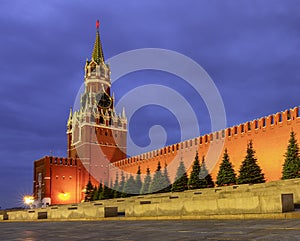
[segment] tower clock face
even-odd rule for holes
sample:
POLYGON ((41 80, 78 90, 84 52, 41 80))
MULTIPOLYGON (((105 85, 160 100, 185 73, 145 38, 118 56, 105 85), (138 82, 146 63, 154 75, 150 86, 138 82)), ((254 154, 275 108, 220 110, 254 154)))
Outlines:
POLYGON ((111 100, 110 96, 105 93, 100 93, 102 94, 99 94, 96 96, 97 102, 98 107, 105 108, 109 108, 111 105, 111 100))

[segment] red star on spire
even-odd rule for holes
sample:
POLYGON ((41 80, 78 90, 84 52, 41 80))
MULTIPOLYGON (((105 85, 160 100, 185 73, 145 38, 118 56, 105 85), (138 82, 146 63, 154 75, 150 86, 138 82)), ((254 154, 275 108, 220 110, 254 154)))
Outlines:
POLYGON ((100 23, 100 21, 98 19, 96 22, 96 28, 99 29, 100 23))

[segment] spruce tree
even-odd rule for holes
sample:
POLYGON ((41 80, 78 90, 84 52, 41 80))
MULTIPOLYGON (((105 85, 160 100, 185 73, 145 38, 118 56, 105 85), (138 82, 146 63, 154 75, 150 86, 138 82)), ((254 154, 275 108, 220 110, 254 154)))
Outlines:
POLYGON ((113 189, 117 190, 119 186, 119 176, 117 171, 116 173, 115 180, 114 184, 113 189))
POLYGON ((205 162, 204 155, 202 158, 201 166, 200 164, 199 180, 200 186, 198 187, 202 188, 206 188, 208 185, 206 178, 207 174, 208 176, 208 171, 206 167, 205 162))
POLYGON ((140 166, 138 166, 138 168, 135 180, 135 189, 134 194, 138 194, 136 195, 140 194, 142 187, 142 183, 143 185, 141 178, 141 173, 140 166))
POLYGON ((127 193, 125 191, 126 184, 128 180, 128 176, 126 174, 126 179, 125 177, 123 173, 122 172, 121 181, 122 186, 120 186, 120 190, 121 194, 120 197, 125 198, 123 197, 127 197, 127 193))
POLYGON ((115 198, 119 198, 123 196, 122 195, 125 184, 126 180, 125 182, 125 177, 123 171, 121 173, 121 179, 119 183, 118 182, 118 186, 116 190, 115 192, 114 190, 114 196, 115 198))
POLYGON ((122 197, 127 197, 132 196, 135 192, 136 190, 135 181, 132 175, 131 174, 128 180, 127 180, 125 184, 123 193, 122 197))
POLYGON ((180 161, 177 171, 174 183, 173 182, 171 191, 174 192, 181 192, 188 189, 188 178, 185 167, 183 161, 180 161))
POLYGON ((102 194, 102 199, 109 199, 113 198, 113 191, 109 186, 108 188, 108 184, 104 184, 103 191, 102 189, 102 193, 101 196, 102 194))
POLYGON ((218 172, 216 184, 219 186, 222 186, 236 184, 236 174, 234 170, 228 154, 227 149, 225 149, 222 161, 220 165, 219 172, 218 172))
POLYGON ((119 176, 117 171, 116 173, 116 177, 113 187, 113 192, 114 198, 117 198, 121 196, 121 193, 119 191, 119 187, 120 189, 119 184, 119 176))
POLYGON ((98 188, 95 186, 94 186, 92 199, 90 200, 93 201, 98 200, 98 196, 99 196, 98 192, 98 188))
POLYGON ((142 188, 140 194, 145 194, 149 193, 149 190, 151 182, 151 177, 150 170, 151 169, 147 168, 146 173, 146 177, 144 179, 144 183, 143 181, 142 188))
POLYGON ((102 198, 103 186, 101 182, 100 183, 97 191, 98 193, 98 195, 97 200, 101 200, 102 198))
POLYGON ((86 189, 85 194, 85 202, 91 201, 93 197, 94 190, 94 186, 92 184, 90 179, 89 179, 85 189, 86 189))
POLYGON ((199 180, 200 169, 200 165, 198 156, 198 152, 196 152, 196 154, 195 159, 193 164, 192 169, 188 183, 188 188, 191 189, 197 189, 201 187, 200 178, 199 180))
POLYGON ((110 199, 114 198, 114 193, 115 193, 113 181, 111 179, 109 187, 110 191, 110 199))
POLYGON ((255 156, 255 151, 253 148, 253 144, 251 139, 247 146, 247 154, 245 158, 240 167, 238 181, 237 179, 238 184, 246 184, 246 183, 250 184, 259 183, 263 183, 265 182, 264 175, 261 169, 257 163, 257 160, 255 156))
POLYGON ((212 188, 215 187, 215 184, 212 178, 211 174, 209 174, 205 177, 207 185, 206 187, 208 188, 212 188))
POLYGON ((114 188, 113 182, 111 179, 109 187, 113 192, 113 186, 114 188))
POLYGON ((286 153, 284 154, 285 160, 283 165, 282 174, 282 179, 286 179, 299 178, 300 176, 300 163, 299 152, 299 148, 294 131, 291 131, 290 136, 289 142, 286 153))
POLYGON ((156 193, 160 192, 163 187, 162 188, 163 180, 163 175, 161 171, 161 166, 159 161, 157 167, 157 168, 152 180, 151 184, 150 185, 149 192, 152 193, 156 193))
POLYGON ((214 187, 214 183, 212 179, 212 176, 210 175, 206 166, 205 159, 203 155, 202 160, 202 164, 201 162, 199 177, 200 181, 200 188, 203 188, 214 187))
POLYGON ((172 185, 170 181, 167 169, 167 166, 166 163, 162 174, 162 185, 161 183, 162 189, 158 192, 163 193, 170 192, 172 187, 172 185))

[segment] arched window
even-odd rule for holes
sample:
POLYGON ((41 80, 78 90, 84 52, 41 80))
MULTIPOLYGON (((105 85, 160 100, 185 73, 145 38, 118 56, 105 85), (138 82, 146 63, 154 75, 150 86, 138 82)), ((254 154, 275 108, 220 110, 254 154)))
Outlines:
POLYGON ((100 124, 104 124, 104 119, 101 115, 100 118, 100 124))
POLYGON ((91 73, 95 73, 96 71, 96 66, 93 62, 91 65, 91 69, 90 67, 91 71, 91 73))

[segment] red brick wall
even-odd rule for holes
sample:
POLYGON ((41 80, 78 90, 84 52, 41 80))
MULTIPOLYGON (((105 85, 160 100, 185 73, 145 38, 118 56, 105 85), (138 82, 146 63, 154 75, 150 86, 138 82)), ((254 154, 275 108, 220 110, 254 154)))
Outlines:
MULTIPOLYGON (((200 162, 205 155, 207 165, 210 169, 212 175, 215 180, 224 150, 227 147, 231 162, 232 162, 237 173, 242 162, 246 154, 247 141, 252 140, 258 161, 265 175, 267 181, 277 180, 281 178, 281 174, 282 166, 291 130, 295 132, 300 141, 300 121, 298 108, 293 109, 272 115, 232 127, 218 132, 212 133, 146 153, 137 156, 116 161, 121 155, 114 156, 119 152, 117 147, 104 146, 104 151, 113 163, 102 160, 92 160, 89 167, 78 159, 70 158, 62 158, 52 157, 52 164, 49 157, 45 157, 39 160, 34 163, 34 195, 37 196, 37 186, 38 173, 42 173, 43 177, 43 188, 42 186, 43 197, 51 197, 52 204, 72 203, 81 202, 84 198, 84 189, 90 177, 93 185, 98 185, 100 180, 108 183, 108 177, 114 182, 116 171, 120 174, 120 170, 124 170, 127 174, 131 173, 136 174, 139 164, 144 175, 148 166, 153 174, 157 167, 157 163, 159 160, 163 168, 166 163, 168 166, 168 172, 172 181, 175 177, 176 171, 180 160, 184 161, 186 167, 190 167, 194 159, 196 151, 198 151, 200 162), (70 196, 64 201, 61 195, 68 192, 70 196), (207 153, 210 147, 210 154, 207 153)), ((99 147, 96 143, 89 147, 93 154, 99 147)), ((111 139, 102 139, 102 142, 109 141, 111 139)))
POLYGON ((82 163, 79 159, 64 158, 58 157, 49 157, 47 156, 39 160, 34 162, 34 195, 37 200, 37 195, 38 189, 36 185, 38 182, 38 173, 42 173, 42 198, 47 197, 51 197, 51 204, 64 204, 77 203, 83 201, 84 197, 85 187, 88 182, 89 177, 93 185, 99 185, 99 182, 92 177, 89 173, 87 169, 82 163))
POLYGON ((172 181, 175 177, 176 171, 181 158, 184 162, 186 167, 190 167, 193 161, 197 150, 201 161, 203 155, 214 179, 216 178, 225 147, 227 148, 232 162, 237 173, 246 154, 247 142, 252 139, 258 162, 264 173, 267 181, 277 180, 281 178, 281 174, 284 158, 284 154, 286 150, 291 130, 293 130, 300 141, 300 120, 298 106, 296 108, 265 117, 249 122, 251 130, 248 130, 248 122, 243 124, 229 128, 225 130, 205 135, 157 150, 142 154, 138 156, 129 158, 115 162, 110 172, 110 178, 114 181, 115 173, 124 170, 125 172, 135 174, 139 164, 144 175, 148 166, 153 174, 156 169, 158 160, 163 167, 165 163, 168 165, 168 172, 172 181), (208 156, 208 148, 211 148, 211 152, 208 156), (217 149, 222 152, 218 155, 217 149))

